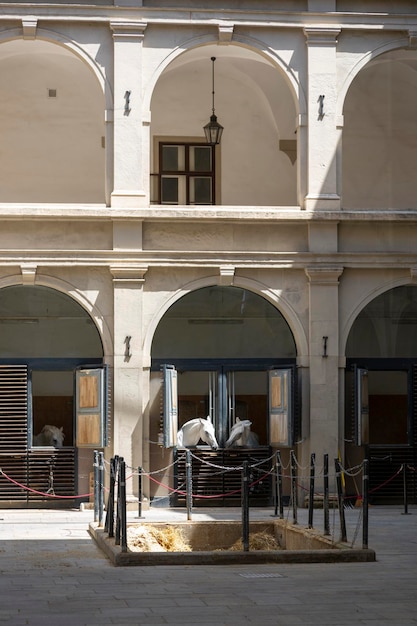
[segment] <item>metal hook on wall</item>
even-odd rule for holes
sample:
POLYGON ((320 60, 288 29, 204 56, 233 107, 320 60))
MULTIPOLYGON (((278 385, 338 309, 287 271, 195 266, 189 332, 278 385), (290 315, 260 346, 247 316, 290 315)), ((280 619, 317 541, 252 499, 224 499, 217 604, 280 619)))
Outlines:
POLYGON ((328 336, 323 336, 323 351, 322 356, 323 358, 327 358, 328 356, 327 352, 327 348, 328 336))
POLYGON ((131 340, 131 336, 126 336, 124 341, 125 345, 125 351, 124 355, 125 357, 125 361, 129 361, 132 355, 131 350, 131 346, 130 344, 131 340))
POLYGON ((131 111, 130 102, 131 91, 126 91, 124 96, 125 100, 124 114, 127 115, 129 115, 130 111, 131 111))
POLYGON ((318 100, 319 105, 318 116, 320 120, 322 120, 325 114, 324 111, 324 101, 325 95, 319 95, 318 100))

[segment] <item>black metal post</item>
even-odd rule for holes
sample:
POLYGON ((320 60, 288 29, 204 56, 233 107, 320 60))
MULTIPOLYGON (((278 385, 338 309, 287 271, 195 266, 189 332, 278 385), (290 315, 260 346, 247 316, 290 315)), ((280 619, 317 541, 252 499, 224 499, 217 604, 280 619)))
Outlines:
POLYGON ((363 464, 363 493, 362 497, 363 519, 363 538, 362 545, 363 549, 368 549, 368 541, 369 511, 369 463, 368 459, 364 459, 363 464))
POLYGON ((313 529, 313 522, 314 500, 314 495, 315 473, 315 453, 312 453, 310 460, 310 474, 309 497, 309 505, 308 524, 308 528, 313 529))
POLYGON ((187 448, 186 453, 186 492, 187 514, 187 520, 191 520, 192 518, 192 469, 191 452, 187 448))
POLYGON ((121 531, 121 546, 122 552, 127 552, 127 515, 126 492, 126 464, 123 459, 120 464, 119 480, 120 484, 120 494, 121 498, 120 507, 120 513, 121 517, 120 521, 121 531))
POLYGON ((280 520, 284 518, 283 504, 282 489, 282 465, 280 453, 281 452, 277 451, 275 457, 276 455, 275 470, 275 511, 274 515, 277 516, 279 510, 279 514, 280 520))
POLYGON ((99 451, 98 458, 98 481, 99 485, 98 504, 98 518, 99 526, 103 526, 104 502, 104 453, 99 451))
POLYGON ((143 516, 142 515, 142 509, 143 489, 142 487, 143 483, 143 471, 141 466, 139 466, 138 469, 138 517, 140 520, 143 516))
POLYGON ((408 508, 408 504, 407 483, 407 465, 405 462, 403 465, 403 492, 404 506, 404 510, 403 514, 405 515, 409 515, 408 508))
POLYGON ((293 524, 296 525, 297 523, 297 479, 296 464, 295 453, 291 450, 290 454, 291 462, 291 496, 293 511, 293 524))
POLYGON ((98 455, 98 451, 94 449, 93 458, 93 470, 94 492, 94 522, 98 522, 99 498, 99 470, 98 455))
POLYGON ((249 551, 249 464, 247 460, 243 460, 242 477, 242 488, 241 492, 242 514, 242 542, 244 551, 249 551))
POLYGON ((341 469, 341 465, 338 459, 336 457, 335 462, 336 478, 338 498, 338 504, 340 520, 340 541, 345 542, 347 541, 347 535, 345 518, 344 507, 344 502, 342 486, 341 469))
POLYGON ((275 505, 274 510, 274 516, 278 516, 279 496, 279 483, 278 462, 278 457, 277 459, 278 452, 276 452, 275 459, 275 463, 274 484, 273 483, 274 491, 274 501, 275 505))
POLYGON ((116 506, 115 543, 116 545, 120 545, 121 535, 121 466, 124 462, 123 457, 119 457, 118 460, 116 475, 116 485, 117 489, 116 506))
POLYGON ((113 457, 110 462, 110 480, 108 502, 106 516, 105 529, 109 536, 110 537, 114 537, 114 503, 115 495, 116 473, 116 464, 117 462, 116 457, 113 457))
POLYGON ((323 501, 324 523, 324 535, 330 535, 329 509, 329 459, 328 454, 324 454, 324 490, 323 501))

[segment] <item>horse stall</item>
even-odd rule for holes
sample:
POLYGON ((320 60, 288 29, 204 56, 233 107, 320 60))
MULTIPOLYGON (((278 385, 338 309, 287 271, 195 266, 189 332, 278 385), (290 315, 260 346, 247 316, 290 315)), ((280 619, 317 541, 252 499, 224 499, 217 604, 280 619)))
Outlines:
POLYGON ((185 422, 177 434, 176 460, 175 489, 173 496, 173 506, 183 506, 186 500, 185 491, 187 478, 186 455, 183 451, 188 447, 191 451, 193 501, 196 506, 207 506, 208 502, 215 506, 238 506, 241 498, 242 475, 241 468, 246 460, 251 470, 249 492, 250 505, 255 506, 268 506, 272 504, 271 472, 272 462, 272 449, 268 446, 260 446, 258 436, 251 431, 252 421, 236 419, 224 448, 219 448, 212 419, 196 418, 185 422), (196 446, 200 441, 209 446, 211 450, 196 446))
POLYGON ((7 507, 33 506, 37 508, 55 506, 67 507, 73 506, 76 489, 76 451, 72 439, 72 397, 56 397, 49 403, 46 396, 33 397, 33 421, 30 420, 28 394, 28 374, 26 365, 0 365, 0 506, 7 507), (40 441, 32 443, 32 423, 35 434, 39 434, 47 424, 55 421, 60 423, 50 432, 44 432, 40 441), (61 404, 61 418, 57 407, 61 404), (67 421, 70 413, 71 424, 67 421), (65 431, 65 440, 61 435, 65 431))
MULTIPOLYGON (((267 446, 261 446, 256 448, 227 448, 215 450, 206 450, 199 448, 192 449, 192 480, 193 506, 200 507, 214 506, 215 507, 240 506, 241 498, 242 472, 238 468, 242 467, 244 460, 248 461, 250 467, 257 466, 250 476, 249 491, 249 501, 251 506, 273 506, 271 466, 272 450, 267 446)), ((172 506, 186 506, 186 457, 184 451, 176 450, 176 457, 175 490, 172 496, 172 506)))

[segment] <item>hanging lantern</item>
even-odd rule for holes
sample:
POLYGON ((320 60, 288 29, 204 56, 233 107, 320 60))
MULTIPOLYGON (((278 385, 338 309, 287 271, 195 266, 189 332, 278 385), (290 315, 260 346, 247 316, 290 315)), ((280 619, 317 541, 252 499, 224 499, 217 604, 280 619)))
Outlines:
POLYGON ((215 145, 220 144, 222 134, 223 130, 223 126, 218 123, 215 113, 214 94, 215 96, 214 83, 214 63, 217 57, 211 57, 212 65, 212 114, 208 123, 204 126, 204 130, 206 138, 208 144, 215 145))

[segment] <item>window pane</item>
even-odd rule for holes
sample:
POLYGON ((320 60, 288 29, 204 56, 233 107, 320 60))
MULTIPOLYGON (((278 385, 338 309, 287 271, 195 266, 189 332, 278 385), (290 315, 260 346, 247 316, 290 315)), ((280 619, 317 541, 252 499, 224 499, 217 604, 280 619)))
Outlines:
POLYGON ((162 145, 162 171, 183 171, 185 168, 185 146, 169 145, 162 145))
POLYGON ((178 177, 170 177, 162 176, 161 179, 161 202, 171 204, 178 204, 178 177))
POLYGON ((212 204, 212 181, 211 177, 191 177, 190 180, 190 204, 212 204))
POLYGON ((190 146, 190 171, 207 172, 211 172, 212 168, 212 148, 209 146, 190 146))

